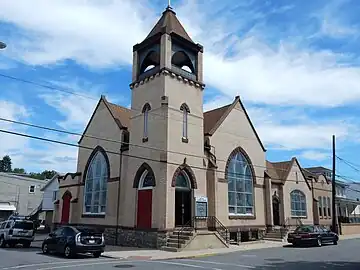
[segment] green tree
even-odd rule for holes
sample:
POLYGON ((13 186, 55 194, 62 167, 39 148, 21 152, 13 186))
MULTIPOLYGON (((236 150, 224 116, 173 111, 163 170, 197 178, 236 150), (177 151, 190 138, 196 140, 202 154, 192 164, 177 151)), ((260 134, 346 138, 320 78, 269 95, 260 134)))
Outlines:
POLYGON ((43 177, 43 179, 51 179, 57 172, 53 170, 49 171, 51 170, 46 170, 41 173, 41 174, 43 177))
POLYGON ((26 174, 26 172, 24 168, 14 168, 12 172, 15 173, 22 174, 26 174))
POLYGON ((12 162, 10 156, 6 155, 5 155, 1 161, 0 164, 0 171, 3 172, 12 172, 12 162))

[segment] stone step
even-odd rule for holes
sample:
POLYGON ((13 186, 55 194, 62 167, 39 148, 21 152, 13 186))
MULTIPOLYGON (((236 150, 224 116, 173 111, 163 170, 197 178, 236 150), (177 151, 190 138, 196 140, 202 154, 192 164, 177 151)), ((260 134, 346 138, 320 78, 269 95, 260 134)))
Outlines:
POLYGON ((171 252, 176 252, 180 251, 180 249, 166 246, 164 246, 159 249, 161 250, 171 252))
POLYGON ((190 231, 181 231, 183 232, 178 233, 180 232, 173 232, 172 235, 177 236, 180 234, 180 236, 193 236, 194 234, 194 232, 190 231))
POLYGON ((287 235, 283 233, 284 234, 278 233, 267 233, 264 235, 269 236, 283 237, 287 235))
POLYGON ((264 237, 263 240, 270 241, 281 242, 285 241, 281 238, 276 238, 264 237))
POLYGON ((172 238, 168 238, 167 241, 167 243, 174 243, 176 244, 180 242, 180 244, 184 244, 189 240, 182 239, 172 238))
POLYGON ((184 247, 185 245, 186 244, 180 243, 180 247, 179 244, 177 243, 171 243, 167 242, 167 247, 175 248, 179 249, 180 248, 180 249, 184 247))

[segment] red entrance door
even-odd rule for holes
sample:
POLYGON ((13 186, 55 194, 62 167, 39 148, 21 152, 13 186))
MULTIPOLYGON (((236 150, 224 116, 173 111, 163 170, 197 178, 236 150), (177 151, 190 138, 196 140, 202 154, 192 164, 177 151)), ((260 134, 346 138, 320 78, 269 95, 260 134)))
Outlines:
POLYGON ((70 193, 66 192, 63 197, 62 211, 61 222, 62 224, 66 224, 69 223, 70 212, 70 208, 71 198, 72 197, 70 193))
POLYGON ((148 189, 150 190, 139 190, 138 193, 137 215, 137 227, 140 228, 151 228, 152 214, 152 189, 148 189))

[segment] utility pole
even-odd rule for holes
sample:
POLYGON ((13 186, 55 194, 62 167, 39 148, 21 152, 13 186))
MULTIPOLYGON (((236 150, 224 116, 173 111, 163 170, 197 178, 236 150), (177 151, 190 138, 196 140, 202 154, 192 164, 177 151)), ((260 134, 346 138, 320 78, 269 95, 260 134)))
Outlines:
POLYGON ((337 227, 336 224, 337 223, 336 220, 337 216, 336 215, 336 204, 335 200, 336 196, 335 174, 336 159, 335 148, 335 135, 333 135, 332 138, 332 148, 333 152, 332 163, 332 231, 336 233, 338 233, 337 227))

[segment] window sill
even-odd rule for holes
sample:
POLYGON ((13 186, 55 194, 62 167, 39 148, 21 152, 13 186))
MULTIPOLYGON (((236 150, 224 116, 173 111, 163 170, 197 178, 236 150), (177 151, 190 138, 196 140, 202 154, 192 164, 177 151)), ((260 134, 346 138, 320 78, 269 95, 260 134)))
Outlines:
POLYGON ((292 219, 307 219, 307 216, 291 216, 292 219))
POLYGON ((182 142, 184 143, 188 143, 189 139, 188 141, 188 138, 182 137, 182 142))
POLYGON ((98 213, 100 214, 94 213, 83 213, 81 217, 84 218, 105 218, 105 213, 98 213))
POLYGON ((142 142, 144 143, 148 141, 148 137, 143 137, 142 142))
POLYGON ((251 214, 246 215, 245 213, 244 215, 238 214, 239 215, 235 214, 229 214, 229 219, 256 219, 256 216, 251 214))

